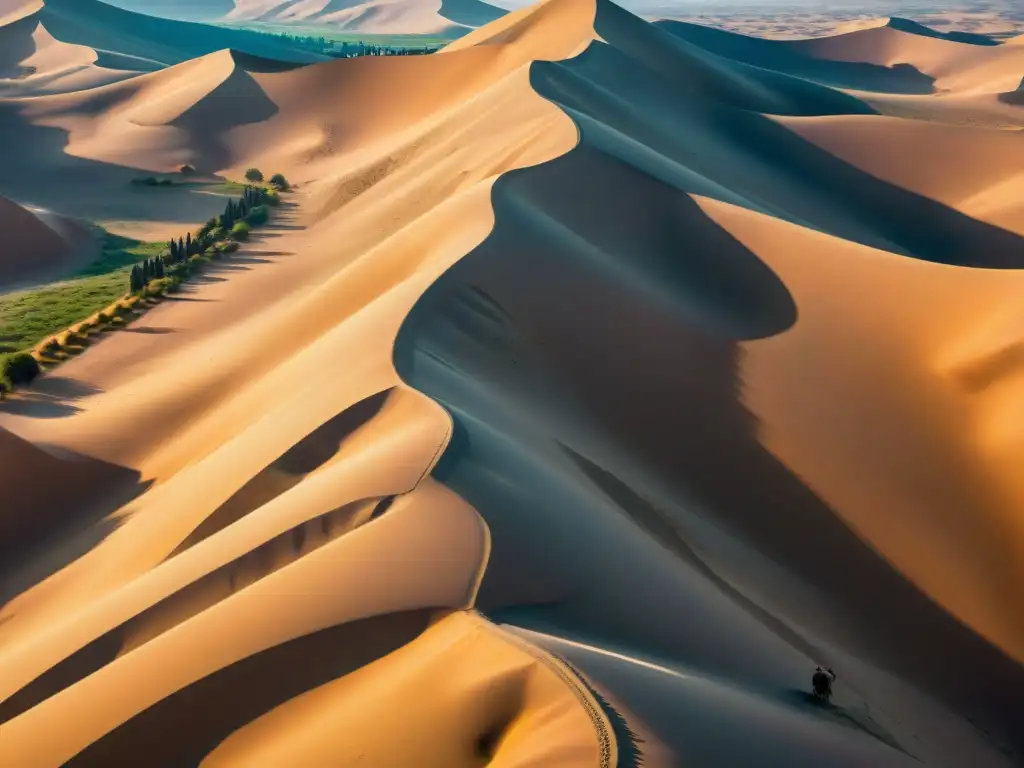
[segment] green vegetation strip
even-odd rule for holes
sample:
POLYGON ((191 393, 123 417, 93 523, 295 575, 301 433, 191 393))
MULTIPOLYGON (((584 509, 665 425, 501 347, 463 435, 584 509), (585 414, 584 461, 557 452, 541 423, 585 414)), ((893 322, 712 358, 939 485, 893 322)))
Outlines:
POLYGON ((68 280, 0 296, 0 400, 15 386, 30 383, 40 371, 40 364, 52 367, 87 348, 91 335, 122 326, 173 291, 213 260, 236 251, 239 241, 247 239, 252 228, 264 225, 269 219, 268 207, 280 204, 279 193, 290 188, 286 179, 277 173, 266 186, 258 169, 251 169, 246 173, 249 182, 239 200, 230 200, 224 214, 207 222, 193 237, 193 232, 169 243, 139 241, 96 229, 101 242, 101 253, 90 265, 68 280))
POLYGON ((119 236, 103 231, 101 253, 96 260, 72 279, 36 288, 0 296, 0 354, 28 350, 48 337, 96 313, 124 295, 132 265, 143 259, 157 255, 166 247, 166 243, 148 243, 119 236))

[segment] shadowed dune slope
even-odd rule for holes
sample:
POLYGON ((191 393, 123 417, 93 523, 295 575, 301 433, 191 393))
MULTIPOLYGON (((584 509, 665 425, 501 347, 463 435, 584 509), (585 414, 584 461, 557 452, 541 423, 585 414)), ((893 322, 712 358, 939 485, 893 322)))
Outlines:
MULTIPOLYGON (((878 116, 863 86, 948 108, 923 85, 961 76, 950 57, 941 70, 868 52, 848 66, 826 50, 815 75, 813 52, 643 21, 606 0, 550 0, 497 18, 434 55, 339 60, 290 69, 224 49, 100 88, 0 102, 0 123, 42 175, 73 168, 94 181, 187 161, 237 178, 247 165, 285 173, 297 186, 251 241, 172 297, 0 406, 0 450, 25 505, 0 523, 23 550, 0 566, 0 764, 41 766, 181 765, 566 766, 1016 766, 1024 753, 1018 713, 1024 709, 1022 402, 1024 251, 1016 134, 878 116), (805 693, 817 663, 837 669, 836 696, 825 706, 805 693)), ((890 26, 879 29, 938 57, 953 46, 973 79, 981 51, 1002 51, 890 26)), ((350 7, 316 0, 291 9, 316 14, 350 7)), ((286 9, 270 0, 248 8, 270 16, 286 9)))
POLYGON ((99 53, 87 46, 64 43, 54 38, 39 19, 39 13, 34 12, 6 23, 0 22, 0 96, 22 96, 78 90, 130 77, 138 71, 150 71, 156 67, 152 62, 137 59, 115 69, 98 66, 99 53))
POLYGON ((823 119, 777 118, 781 124, 834 155, 894 185, 940 202, 973 218, 1024 235, 1024 211, 1021 206, 1024 195, 1024 175, 1020 170, 1024 161, 1024 136, 1021 132, 936 124, 878 116, 843 116, 823 119))
POLYGON ((87 236, 76 227, 65 226, 67 239, 42 221, 37 215, 5 197, 0 196, 0 231, 4 232, 4 241, 0 249, 0 288, 10 288, 16 285, 58 276, 75 262, 76 251, 87 249, 87 236))
MULTIPOLYGON (((961 164, 915 178, 894 168, 887 183, 816 149, 732 106, 756 109, 764 91, 706 87, 662 39, 630 37, 640 25, 614 6, 599 3, 595 28, 601 39, 571 61, 532 66, 534 88, 572 115, 581 132, 580 147, 549 164, 507 175, 495 187, 496 226, 489 239, 446 274, 415 308, 398 340, 395 362, 406 380, 442 402, 456 417, 456 438, 435 475, 475 505, 492 529, 494 548, 481 605, 508 621, 537 627, 744 680, 783 702, 802 684, 782 672, 800 656, 827 658, 841 647, 864 700, 846 702, 861 731, 885 745, 942 763, 944 748, 911 746, 922 730, 942 729, 922 710, 902 723, 873 721, 867 710, 905 706, 909 694, 874 687, 896 676, 998 734, 988 765, 1021 749, 1012 714, 1022 702, 1022 617, 1018 609, 1020 529, 1013 512, 1016 480, 995 470, 989 450, 974 443, 973 398, 951 390, 932 360, 953 353, 958 325, 985 305, 994 317, 1010 309, 1019 274, 978 272, 951 317, 950 301, 966 277, 926 261, 971 264, 979 237, 1001 243, 1002 258, 974 265, 1021 267, 1022 240, 949 208, 1013 170, 998 166, 999 144, 979 151, 980 174, 960 188, 952 184, 961 164), (856 321, 881 310, 903 273, 930 289, 905 309, 888 309, 893 347, 878 359, 867 353, 882 320, 856 321), (626 534, 625 520, 641 520, 676 557, 663 561, 626 534), (835 446, 834 460, 797 450, 806 429, 835 446), (864 494, 856 486, 875 472, 896 474, 887 489, 864 494), (936 470, 897 469, 900 449, 936 470), (824 375, 837 384, 809 400, 808 387, 824 375), (796 275, 836 273, 827 290, 796 275), (695 595, 723 588, 732 595, 727 605, 695 595), (651 582, 680 592, 657 591, 657 607, 643 602, 651 582), (844 320, 824 308, 848 292, 844 320), (777 652, 754 638, 763 630, 781 642, 777 652), (740 565, 742 553, 758 552, 762 566, 740 565), (949 658, 974 659, 962 673, 949 667, 949 658), (874 513, 900 508, 899 525, 874 513), (876 275, 873 293, 852 275, 876 275), (656 576, 660 568, 678 568, 686 577, 656 576), (717 199, 697 206, 685 191, 717 199), (919 256, 913 262, 865 246, 919 256), (612 222, 590 215, 594 210, 617 212, 612 222)), ((906 143, 928 137, 944 152, 985 138, 910 124, 906 143)), ((824 126, 880 117, 780 118, 782 124, 824 126)), ((945 720, 957 751, 974 738, 945 720)), ((794 103, 827 114, 827 100, 794 103)), ((852 764, 883 761, 846 754, 852 764)))
POLYGON ((438 11, 439 15, 455 23, 468 27, 478 27, 489 23, 501 17, 507 13, 505 9, 494 6, 479 0, 442 0, 441 6, 438 11))
POLYGON ((798 77, 832 86, 867 91, 920 94, 933 92, 933 78, 907 63, 880 64, 859 60, 834 60, 814 57, 783 41, 759 38, 728 31, 680 21, 662 20, 655 25, 677 37, 723 58, 739 61, 766 69, 784 72, 798 77))
POLYGON ((882 25, 819 38, 779 42, 780 46, 800 54, 822 59, 845 62, 858 62, 893 68, 909 66, 934 79, 934 89, 943 92, 976 93, 996 93, 1010 89, 1009 85, 1024 69, 1024 51, 1017 45, 994 44, 985 37, 985 44, 954 39, 919 25, 902 23, 893 20, 882 25))
MULTIPOLYGON (((97 0, 45 0, 36 14, 38 21, 57 39, 63 42, 92 48, 110 56, 110 66, 116 67, 119 57, 129 57, 169 65, 226 48, 232 48, 268 58, 301 63, 323 60, 320 56, 297 49, 259 34, 235 29, 153 17, 108 5, 97 0)), ((98 64, 106 66, 105 56, 101 55, 98 64)))

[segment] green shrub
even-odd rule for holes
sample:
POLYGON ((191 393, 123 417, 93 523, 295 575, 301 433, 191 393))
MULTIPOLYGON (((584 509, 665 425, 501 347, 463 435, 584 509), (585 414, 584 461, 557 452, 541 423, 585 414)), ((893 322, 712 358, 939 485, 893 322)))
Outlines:
POLYGON ((10 382, 4 379, 0 378, 0 401, 5 400, 7 395, 12 389, 10 382))
POLYGON ((266 206, 260 205, 251 209, 245 218, 245 222, 254 227, 266 224, 269 218, 269 212, 266 206))
POLYGON ((268 190, 264 195, 264 204, 276 207, 280 204, 280 194, 275 190, 268 190))
POLYGON ((250 236, 251 228, 246 222, 237 222, 232 228, 230 235, 233 240, 238 241, 244 241, 250 236))
POLYGON ((152 280, 148 283, 146 290, 147 295, 153 297, 160 297, 168 293, 174 292, 180 284, 181 280, 174 276, 165 276, 165 277, 152 280))
POLYGON ((188 261, 177 263, 168 268, 167 273, 168 277, 176 278, 180 281, 186 280, 192 273, 191 265, 188 261))
POLYGON ((40 373, 40 368, 37 360, 30 353, 18 352, 4 357, 0 363, 0 378, 9 382, 13 385, 27 384, 32 382, 40 373))
POLYGON ((270 184, 279 189, 284 191, 289 190, 290 186, 284 175, 280 173, 275 173, 270 180, 270 184))
POLYGON ((99 323, 104 324, 109 323, 110 319, 110 314, 109 316, 106 312, 102 312, 98 315, 97 319, 99 323))
POLYGON ((220 248, 222 253, 229 254, 237 251, 239 246, 237 242, 228 242, 223 244, 220 248))
POLYGON ((261 182, 264 180, 264 176, 260 170, 256 168, 250 168, 246 170, 245 175, 246 180, 253 182, 261 182))

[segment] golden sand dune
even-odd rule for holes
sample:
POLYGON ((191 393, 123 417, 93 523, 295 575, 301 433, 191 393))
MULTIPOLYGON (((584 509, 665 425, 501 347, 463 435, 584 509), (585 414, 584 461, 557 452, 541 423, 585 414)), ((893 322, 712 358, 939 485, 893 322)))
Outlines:
POLYGON ((298 49, 283 40, 243 30, 146 16, 144 6, 135 12, 96 0, 1 0, 0 5, 0 24, 6 25, 18 19, 40 24, 54 37, 66 44, 89 47, 98 53, 98 65, 116 70, 147 71, 226 48, 234 48, 255 55, 275 57, 283 61, 302 63, 323 61, 325 57, 298 49))
POLYGON ((97 88, 0 103, 0 125, 50 179, 71 164, 107 185, 122 172, 189 161, 234 176, 250 165, 282 170, 298 183, 264 234, 209 276, 0 406, 2 468, 18 502, 0 520, 7 558, 0 567, 0 766, 198 765, 547 766, 1009 766, 1020 762, 1024 672, 1021 371, 1024 232, 1019 133, 881 116, 863 92, 927 100, 939 114, 950 99, 878 71, 904 61, 975 96, 1018 65, 1002 50, 884 26, 822 41, 822 50, 785 49, 684 25, 651 25, 606 0, 550 0, 493 21, 433 56, 346 59, 293 69, 225 50, 97 88), (831 706, 814 705, 805 692, 816 663, 839 673, 831 706))
MULTIPOLYGON (((118 70, 97 66, 98 53, 89 47, 65 43, 56 40, 39 20, 36 12, 0 21, 0 96, 25 96, 46 93, 74 91, 124 79, 137 73, 131 70, 118 70)), ((25 6, 22 11, 33 10, 34 6, 25 6)))
POLYGON ((954 39, 920 25, 895 23, 890 19, 881 25, 820 38, 780 43, 800 53, 823 59, 869 63, 887 67, 908 66, 934 79, 934 89, 943 92, 966 93, 993 93, 1009 90, 1013 83, 1019 82, 1020 73, 1024 66, 1024 52, 1016 45, 985 45, 954 39))

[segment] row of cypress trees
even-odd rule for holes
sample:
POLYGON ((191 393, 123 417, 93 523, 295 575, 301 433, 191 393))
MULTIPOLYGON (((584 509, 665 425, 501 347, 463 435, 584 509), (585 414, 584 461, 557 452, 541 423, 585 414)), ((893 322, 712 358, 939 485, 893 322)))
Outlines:
POLYGON ((254 208, 265 203, 267 196, 266 188, 251 185, 246 187, 241 198, 237 200, 229 200, 224 212, 220 217, 219 224, 223 229, 230 230, 233 225, 244 218, 254 208))
POLYGON ((130 275, 130 292, 134 293, 141 290, 148 284, 150 280, 162 278, 165 276, 165 265, 162 257, 155 257, 133 265, 130 275))
POLYGON ((243 220, 256 207, 267 202, 267 191, 263 186, 247 185, 240 198, 230 198, 222 214, 209 220, 194 238, 189 231, 183 236, 169 241, 167 251, 159 256, 140 262, 132 268, 129 279, 129 292, 135 293, 145 288, 151 280, 166 277, 166 267, 185 262, 192 256, 202 253, 219 239, 224 239, 236 223, 243 220))

